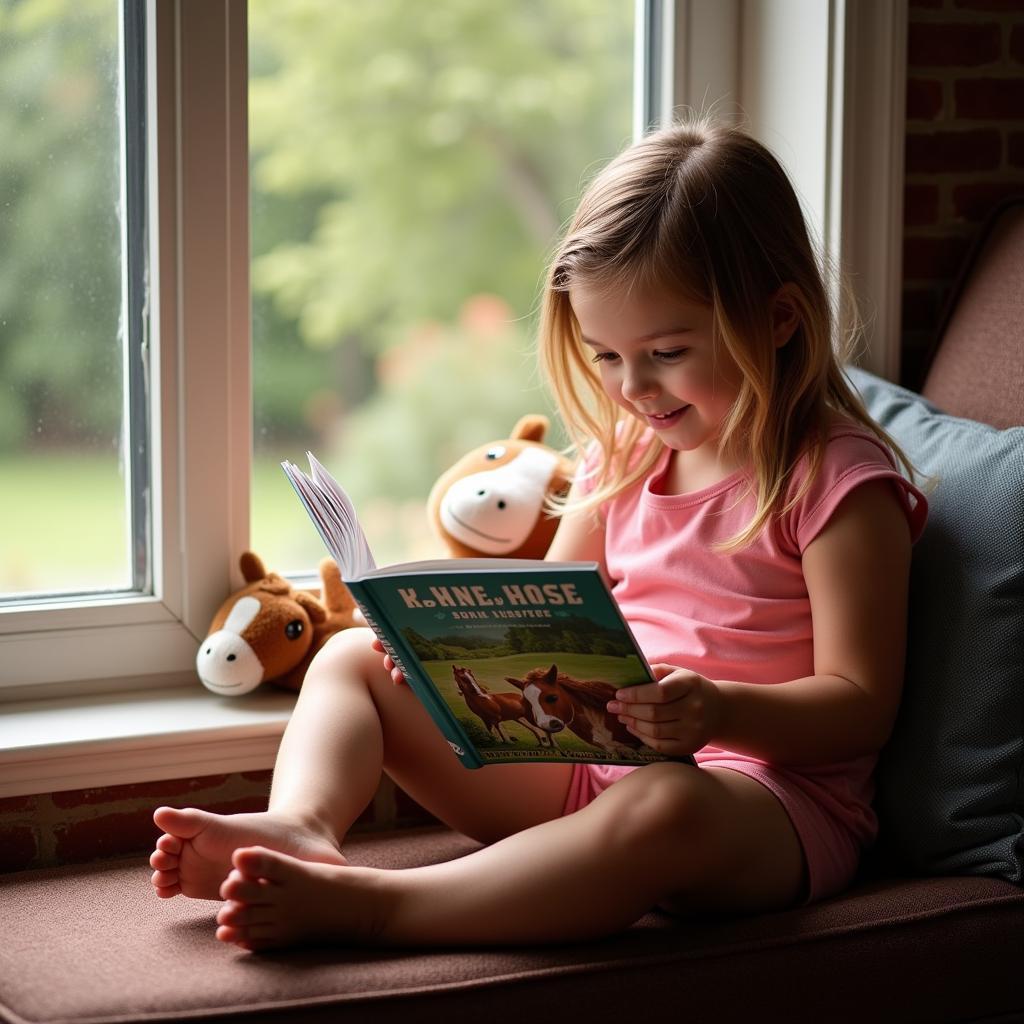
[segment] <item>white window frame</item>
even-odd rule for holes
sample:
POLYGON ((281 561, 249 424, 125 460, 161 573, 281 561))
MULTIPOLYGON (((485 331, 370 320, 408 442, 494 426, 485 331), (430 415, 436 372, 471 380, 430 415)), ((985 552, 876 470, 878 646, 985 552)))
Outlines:
POLYGON ((900 366, 907 0, 658 0, 665 38, 671 35, 676 45, 668 49, 672 81, 662 89, 662 121, 671 116, 672 108, 715 109, 725 115, 740 114, 752 132, 775 152, 792 176, 812 229, 852 285, 864 322, 863 366, 882 377, 898 381, 900 366))
MULTIPOLYGON (((0 797, 271 767, 293 696, 262 689, 229 702, 206 693, 194 675, 194 654, 220 599, 239 583, 234 562, 248 543, 251 458, 251 363, 249 294, 246 0, 148 0, 150 156, 151 189, 152 379, 158 402, 153 415, 155 597, 0 612, 0 797)), ((752 129, 777 150, 796 180, 812 219, 873 311, 866 366, 893 379, 898 371, 906 0, 638 0, 638 32, 657 42, 661 75, 648 81, 637 124, 666 119, 682 104, 698 109, 721 97, 748 112, 752 129), (794 88, 787 76, 825 97, 818 119, 798 138, 785 98, 794 88)))
POLYGON ((150 377, 152 384, 151 444, 153 475, 153 596, 81 599, 21 605, 0 611, 0 700, 164 686, 194 680, 195 651, 222 596, 231 590, 235 560, 248 543, 251 454, 250 399, 246 7, 243 0, 204 2, 150 0, 147 11, 150 234, 150 377))

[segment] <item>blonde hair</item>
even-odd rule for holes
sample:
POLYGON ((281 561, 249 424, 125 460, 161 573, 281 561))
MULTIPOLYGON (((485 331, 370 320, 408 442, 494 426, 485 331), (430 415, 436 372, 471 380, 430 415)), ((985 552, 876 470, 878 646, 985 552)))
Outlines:
POLYGON ((573 507, 593 509, 646 477, 665 449, 659 441, 639 448, 646 427, 606 396, 596 367, 585 351, 568 292, 575 285, 620 290, 667 290, 712 307, 717 339, 742 373, 738 396, 722 427, 721 451, 751 468, 750 490, 757 502, 750 524, 720 547, 730 550, 750 542, 771 520, 797 503, 821 465, 833 415, 839 412, 881 439, 912 476, 913 466, 892 439, 872 420, 842 371, 858 332, 839 337, 838 318, 826 279, 827 269, 812 246, 796 194, 777 158, 744 131, 696 118, 649 135, 611 161, 589 185, 548 269, 539 333, 540 359, 575 449, 581 453, 592 439, 599 449, 592 490, 573 507), (776 348, 772 332, 773 299, 783 285, 800 322, 788 343, 776 348), (786 501, 793 469, 806 452, 810 469, 802 489, 786 501))

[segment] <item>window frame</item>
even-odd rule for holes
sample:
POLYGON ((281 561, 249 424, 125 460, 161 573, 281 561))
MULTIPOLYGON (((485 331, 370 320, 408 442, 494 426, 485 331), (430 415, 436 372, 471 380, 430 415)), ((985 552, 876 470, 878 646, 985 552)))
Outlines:
POLYGON ((223 594, 236 584, 234 561, 248 543, 251 457, 246 6, 244 0, 218 0, 208 3, 146 1, 149 314, 148 365, 152 398, 148 429, 152 471, 152 595, 73 597, 6 607, 0 613, 0 701, 193 683, 195 651, 223 594))

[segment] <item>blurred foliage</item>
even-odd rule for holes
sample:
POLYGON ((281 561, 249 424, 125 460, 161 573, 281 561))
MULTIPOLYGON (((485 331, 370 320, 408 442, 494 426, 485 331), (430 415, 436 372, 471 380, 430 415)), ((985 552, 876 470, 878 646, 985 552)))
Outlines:
POLYGON ((439 0, 411 14, 408 0, 337 4, 336 0, 255 0, 250 5, 250 137, 254 194, 322 198, 313 232, 280 239, 254 259, 253 284, 298 322, 303 339, 312 346, 331 346, 355 332, 377 350, 394 339, 394 331, 424 318, 449 320, 469 294, 500 293, 519 314, 528 310, 534 300, 542 259, 572 207, 584 169, 626 142, 630 125, 631 3, 581 0, 531 0, 497 7, 474 0, 439 0))
POLYGON ((313 445, 357 499, 386 494, 398 499, 423 496, 440 471, 467 449, 507 433, 523 411, 549 411, 531 357, 535 308, 547 254, 573 208, 584 176, 629 140, 631 109, 633 5, 625 0, 595 4, 585 0, 531 0, 497 7, 472 0, 439 0, 409 16, 408 0, 340 4, 331 0, 250 0, 250 133, 254 236, 255 388, 257 446, 313 445), (283 398, 282 386, 305 374, 308 392, 283 398), (285 350, 296 352, 291 372, 281 362, 285 350))

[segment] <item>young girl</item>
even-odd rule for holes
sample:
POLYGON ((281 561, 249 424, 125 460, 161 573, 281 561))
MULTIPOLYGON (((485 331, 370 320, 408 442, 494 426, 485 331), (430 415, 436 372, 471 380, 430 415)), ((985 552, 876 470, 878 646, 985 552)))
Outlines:
POLYGON ((788 907, 836 893, 848 884, 877 827, 871 807, 873 765, 894 721, 901 690, 910 548, 927 514, 923 495, 897 472, 889 439, 871 422, 840 371, 830 299, 793 191, 779 164, 760 144, 738 131, 696 121, 653 134, 620 155, 591 184, 549 270, 540 336, 541 356, 568 425, 586 456, 549 556, 599 562, 652 665, 658 682, 618 693, 608 708, 650 746, 670 754, 695 753, 698 766, 665 762, 637 769, 567 764, 501 765, 467 772, 367 630, 351 629, 336 636, 311 665, 280 748, 267 813, 226 816, 164 807, 154 814, 163 834, 151 859, 157 894, 222 899, 217 938, 254 951, 309 939, 395 944, 537 943, 600 936, 624 928, 647 911, 752 913, 788 907), (382 769, 438 819, 487 845, 451 863, 398 871, 348 866, 341 852, 343 836, 373 797, 382 769))

